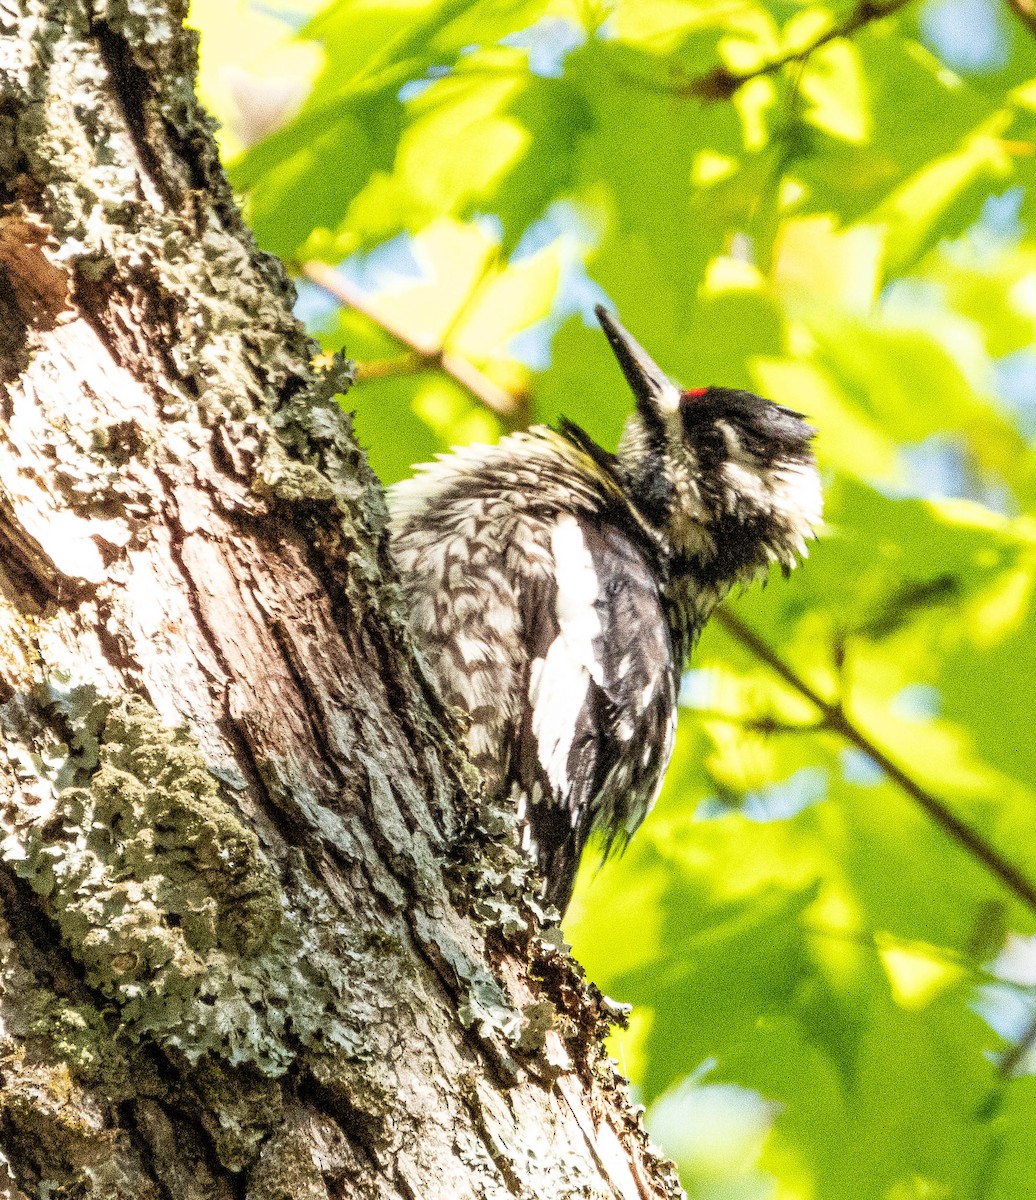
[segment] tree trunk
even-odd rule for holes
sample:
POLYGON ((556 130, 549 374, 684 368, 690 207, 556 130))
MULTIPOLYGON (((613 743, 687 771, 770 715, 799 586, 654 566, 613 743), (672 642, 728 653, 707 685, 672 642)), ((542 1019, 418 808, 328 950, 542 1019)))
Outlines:
POLYGON ((663 1197, 679 1192, 668 1166, 656 1160, 600 1041, 610 1010, 568 957, 555 925, 541 922, 525 865, 512 848, 510 814, 483 811, 448 717, 437 710, 411 654, 385 555, 383 498, 334 395, 348 384, 348 366, 313 367, 313 347, 290 315, 293 292, 279 264, 258 251, 237 213, 194 93, 195 38, 182 30, 183 0, 0 0, 0 164, 0 855, 0 1194, 13 1197, 322 1199, 326 1197, 663 1197))

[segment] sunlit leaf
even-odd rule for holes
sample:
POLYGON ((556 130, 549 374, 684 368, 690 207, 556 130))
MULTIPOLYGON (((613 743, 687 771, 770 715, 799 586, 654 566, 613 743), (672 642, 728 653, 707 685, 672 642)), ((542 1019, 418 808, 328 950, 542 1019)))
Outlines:
POLYGON ((968 136, 959 149, 931 161, 902 184, 874 209, 868 219, 886 228, 886 270, 892 275, 901 273, 942 238, 957 235, 977 214, 982 200, 991 188, 1010 179, 1013 163, 1002 142, 1011 120, 1009 112, 1001 110, 968 136))
POLYGON ((802 94, 811 102, 804 114, 805 118, 820 129, 848 143, 859 144, 868 141, 872 128, 872 117, 861 64, 855 48, 846 42, 835 42, 826 46, 811 58, 801 82, 802 94))

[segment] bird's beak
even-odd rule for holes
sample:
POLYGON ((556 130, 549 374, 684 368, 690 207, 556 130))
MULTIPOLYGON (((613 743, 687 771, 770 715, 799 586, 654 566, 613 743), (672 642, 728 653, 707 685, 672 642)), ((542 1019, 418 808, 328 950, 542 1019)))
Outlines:
POLYGON ((624 374, 636 398, 638 407, 663 415, 670 415, 678 411, 680 403, 680 389, 657 365, 614 316, 598 304, 595 312, 624 374))

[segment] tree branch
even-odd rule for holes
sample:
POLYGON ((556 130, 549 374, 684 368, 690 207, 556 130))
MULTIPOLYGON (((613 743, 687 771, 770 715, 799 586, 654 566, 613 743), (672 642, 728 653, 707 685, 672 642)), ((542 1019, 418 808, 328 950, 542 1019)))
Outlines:
MULTIPOLYGON (((884 4, 869 0, 861 0, 841 22, 836 23, 803 48, 778 56, 749 71, 736 72, 723 65, 718 65, 708 72, 689 81, 679 89, 680 95, 697 97, 707 102, 729 100, 748 80, 775 73, 790 63, 805 61, 817 50, 832 41, 849 37, 868 24, 893 14, 905 6, 911 0, 889 0, 884 4)), ((1033 0, 1009 0, 1013 7, 1030 5, 1033 0)))
POLYGON ((714 618, 732 637, 765 663, 793 689, 810 701, 821 713, 824 727, 840 735, 853 746, 863 752, 948 835, 999 879, 1001 883, 1029 908, 1036 912, 1036 885, 977 831, 953 813, 943 801, 910 776, 850 720, 839 703, 826 700, 783 659, 753 630, 726 608, 716 610, 714 618))
MULTIPOLYGON (((406 329, 370 300, 366 294, 329 265, 315 260, 303 263, 301 269, 306 278, 343 304, 363 314, 408 348, 416 358, 402 358, 394 361, 397 369, 385 369, 384 362, 374 365, 366 377, 376 378, 395 373, 411 373, 420 369, 441 370, 492 411, 510 421, 523 409, 524 397, 502 388, 462 356, 455 354, 434 340, 423 338, 406 329)), ((363 378, 366 372, 361 364, 358 377, 363 378)))

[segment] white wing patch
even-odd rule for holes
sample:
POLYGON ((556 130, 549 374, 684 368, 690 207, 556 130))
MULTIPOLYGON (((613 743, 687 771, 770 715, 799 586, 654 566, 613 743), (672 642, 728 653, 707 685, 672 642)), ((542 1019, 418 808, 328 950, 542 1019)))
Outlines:
POLYGON ((597 572, 577 521, 574 517, 565 517, 551 530, 551 548, 555 562, 556 614, 560 632, 544 655, 531 663, 529 692, 533 732, 536 739, 538 757, 548 779, 561 799, 569 795, 568 758, 574 739, 577 723, 585 705, 590 680, 601 682, 602 670, 594 655, 594 639, 601 635, 601 623, 595 606, 599 593, 597 572))

